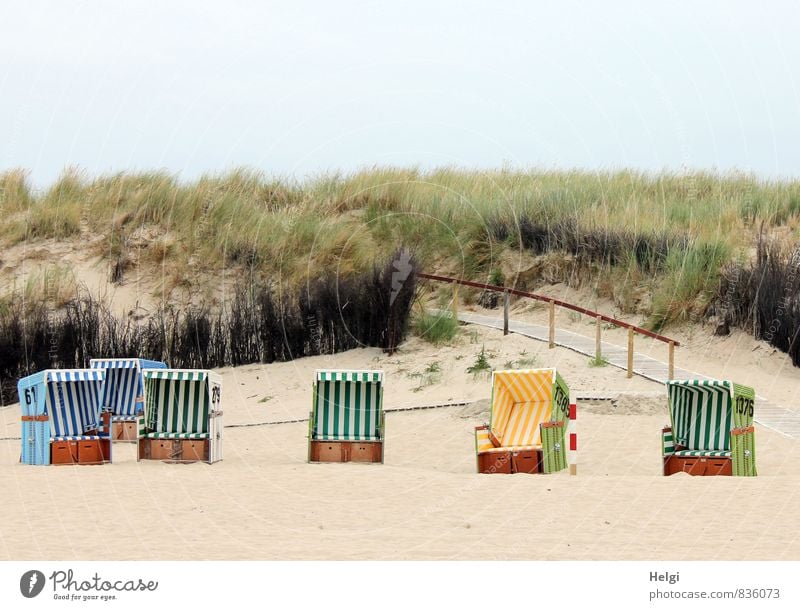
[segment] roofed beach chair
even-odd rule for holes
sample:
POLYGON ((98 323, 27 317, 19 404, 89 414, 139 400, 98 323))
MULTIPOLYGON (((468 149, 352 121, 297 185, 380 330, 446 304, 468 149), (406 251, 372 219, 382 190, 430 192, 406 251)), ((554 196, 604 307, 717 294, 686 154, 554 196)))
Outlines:
POLYGON ((101 411, 109 411, 111 418, 111 440, 136 442, 138 436, 137 421, 144 408, 144 394, 142 376, 142 371, 150 369, 166 369, 167 365, 162 362, 136 358, 104 358, 90 360, 90 367, 94 369, 105 369, 105 377, 101 393, 101 411))
POLYGON ((25 464, 45 465, 54 464, 102 464, 111 461, 111 448, 108 418, 102 418, 100 411, 100 397, 104 371, 88 369, 65 369, 61 370, 44 370, 19 380, 18 385, 22 417, 22 441, 21 462, 25 464))
POLYGON ((144 414, 139 418, 138 431, 139 440, 138 459, 150 459, 181 462, 202 461, 212 463, 222 460, 223 414, 221 403, 222 377, 218 374, 208 370, 152 369, 143 371, 144 397, 144 414))
POLYGON ((383 371, 371 371, 341 370, 335 371, 317 370, 313 387, 313 406, 309 421, 308 442, 308 462, 384 462, 385 417, 382 409, 383 395, 383 371))
POLYGON ((756 476, 755 445, 753 420, 755 399, 755 391, 751 388, 728 381, 708 380, 667 381, 667 390, 671 425, 662 429, 663 475, 670 475, 680 472, 703 476, 726 475, 731 476, 756 476))
POLYGON ((492 373, 492 398, 489 424, 475 428, 476 442, 477 468, 479 473, 554 473, 567 467, 567 454, 565 438, 570 412, 569 388, 555 369, 498 370, 492 373))

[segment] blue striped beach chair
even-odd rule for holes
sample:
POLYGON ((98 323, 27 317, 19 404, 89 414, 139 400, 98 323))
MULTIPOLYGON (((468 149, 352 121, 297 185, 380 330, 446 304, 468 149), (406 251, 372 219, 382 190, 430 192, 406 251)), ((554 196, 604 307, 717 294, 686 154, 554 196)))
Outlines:
POLYGON ((308 462, 383 462, 385 430, 385 416, 382 409, 383 395, 383 371, 340 370, 336 371, 320 370, 316 372, 312 391, 313 403, 309 420, 308 441, 308 462))
POLYGON ((137 421, 144 408, 144 395, 142 371, 152 369, 166 369, 167 365, 162 362, 136 358, 104 358, 90 360, 91 369, 105 369, 105 378, 101 392, 101 411, 109 411, 111 419, 111 440, 137 442, 137 421))
POLYGON ((753 418, 754 414, 755 392, 752 388, 728 381, 710 380, 667 381, 667 390, 671 425, 662 429, 663 475, 670 475, 680 472, 702 476, 726 475, 739 476, 756 476, 755 447, 753 418))
POLYGON ((150 459, 180 462, 204 461, 210 464, 222 460, 223 414, 221 399, 222 378, 219 374, 206 370, 162 369, 149 369, 142 372, 144 388, 144 412, 138 421, 138 436, 139 440, 138 459, 150 459))
POLYGON ((22 435, 21 462, 25 464, 43 465, 56 464, 100 464, 112 461, 108 419, 101 417, 100 400, 104 371, 93 369, 66 369, 62 370, 44 370, 19 380, 18 385, 22 417, 22 435))

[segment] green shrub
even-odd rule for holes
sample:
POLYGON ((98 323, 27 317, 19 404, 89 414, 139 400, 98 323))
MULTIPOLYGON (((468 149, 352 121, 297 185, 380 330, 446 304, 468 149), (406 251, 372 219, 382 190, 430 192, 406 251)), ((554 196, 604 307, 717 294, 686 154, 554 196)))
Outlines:
POLYGON ((467 372, 477 376, 477 375, 491 372, 492 368, 485 353, 485 347, 482 347, 481 352, 477 355, 474 363, 467 368, 467 372))
POLYGON ((451 342, 458 333, 458 321, 453 318, 451 314, 447 313, 430 313, 426 312, 417 316, 414 320, 413 326, 414 334, 435 345, 439 345, 451 342))

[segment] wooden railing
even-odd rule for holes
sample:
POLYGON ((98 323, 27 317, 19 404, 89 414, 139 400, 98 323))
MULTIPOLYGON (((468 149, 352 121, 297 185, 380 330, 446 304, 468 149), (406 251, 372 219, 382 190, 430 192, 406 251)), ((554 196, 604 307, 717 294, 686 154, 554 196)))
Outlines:
POLYGON ((504 334, 508 334, 509 307, 510 295, 536 300, 549 304, 549 348, 555 348, 555 307, 561 307, 594 318, 596 323, 595 357, 598 362, 602 360, 601 337, 601 324, 605 322, 628 330, 627 363, 628 378, 633 374, 634 335, 639 334, 668 344, 669 380, 674 378, 674 348, 681 345, 677 340, 659 334, 649 330, 586 308, 546 296, 506 287, 480 283, 456 278, 424 273, 418 273, 418 277, 423 279, 452 284, 454 288, 453 303, 454 313, 457 317, 458 291, 458 285, 485 290, 504 293, 504 334))

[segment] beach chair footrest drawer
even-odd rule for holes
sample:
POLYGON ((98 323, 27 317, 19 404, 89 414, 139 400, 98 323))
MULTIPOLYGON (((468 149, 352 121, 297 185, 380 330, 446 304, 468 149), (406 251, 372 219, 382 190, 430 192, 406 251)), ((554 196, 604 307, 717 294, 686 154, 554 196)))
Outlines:
POLYGON ((723 457, 682 457, 670 456, 665 459, 664 468, 664 474, 668 476, 678 473, 684 472, 694 476, 732 476, 732 459, 723 457))
POLYGON ((513 473, 523 473, 534 474, 542 472, 542 452, 534 450, 527 450, 525 451, 512 452, 512 469, 513 473))
POLYGON ((138 426, 136 421, 127 421, 112 421, 112 439, 120 441, 136 441, 138 437, 138 426))
POLYGON ((78 464, 78 441, 53 441, 51 444, 51 464, 57 465, 62 464, 78 464))
POLYGON ((478 455, 478 469, 479 473, 488 474, 512 474, 512 460, 510 452, 492 452, 478 455))

